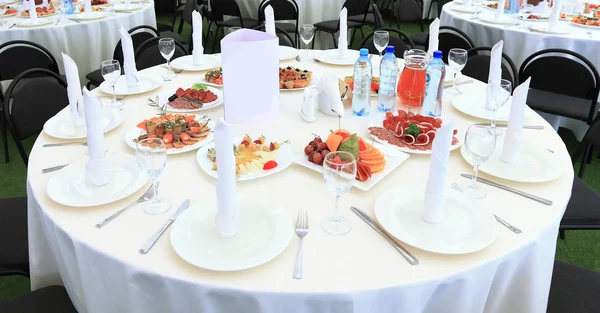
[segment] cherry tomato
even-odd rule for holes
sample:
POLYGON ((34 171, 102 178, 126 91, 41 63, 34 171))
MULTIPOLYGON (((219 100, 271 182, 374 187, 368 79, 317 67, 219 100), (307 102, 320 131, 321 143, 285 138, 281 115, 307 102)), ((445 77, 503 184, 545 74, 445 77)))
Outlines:
POLYGON ((163 141, 167 144, 172 142, 173 140, 173 135, 172 133, 168 133, 164 135, 162 139, 163 139, 163 141))
POLYGON ((269 170, 274 168, 278 166, 277 162, 276 162, 273 160, 266 162, 263 167, 263 170, 269 170))
POLYGON ((180 140, 183 141, 187 141, 191 140, 191 138, 187 133, 184 133, 180 134, 180 140))

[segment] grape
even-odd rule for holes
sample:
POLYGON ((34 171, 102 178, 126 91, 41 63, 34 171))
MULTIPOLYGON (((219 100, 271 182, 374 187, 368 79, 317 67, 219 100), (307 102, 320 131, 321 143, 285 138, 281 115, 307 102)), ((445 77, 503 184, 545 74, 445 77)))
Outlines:
POLYGON ((313 162, 313 159, 314 155, 318 154, 314 151, 312 151, 309 155, 308 161, 309 160, 311 162, 313 162))
POLYGON ((304 152, 307 156, 308 155, 312 152, 314 151, 314 147, 311 145, 309 145, 305 147, 304 152))
MULTIPOLYGON (((314 140, 317 144, 322 142, 322 139, 321 138, 317 136, 314 140)), ((322 150, 321 148, 320 150, 322 150)))
POLYGON ((329 153, 331 152, 327 149, 324 150, 323 149, 321 153, 324 157, 325 156, 329 153))
POLYGON ((317 146, 317 150, 321 150, 319 151, 326 150, 328 148, 326 143, 324 142, 319 142, 317 146))
POLYGON ((308 144, 312 146, 315 148, 317 148, 318 143, 317 142, 313 140, 314 141, 312 141, 308 144))
POLYGON ((318 165, 322 165, 324 158, 323 154, 320 153, 316 153, 313 157, 313 162, 318 165))

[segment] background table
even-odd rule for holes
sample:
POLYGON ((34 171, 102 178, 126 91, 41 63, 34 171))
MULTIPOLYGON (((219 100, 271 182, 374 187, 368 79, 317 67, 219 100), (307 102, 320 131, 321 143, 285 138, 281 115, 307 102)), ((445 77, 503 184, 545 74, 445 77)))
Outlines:
MULTIPOLYGON (((304 280, 292 279, 298 241, 295 235, 286 250, 271 262, 252 269, 236 272, 215 272, 194 267, 180 259, 170 245, 170 229, 146 256, 137 251, 173 213, 154 216, 143 214, 143 206, 137 206, 99 230, 94 225, 143 193, 146 188, 121 201, 98 207, 74 208, 59 205, 48 198, 45 191, 48 180, 53 174, 41 174, 41 169, 70 162, 86 160, 85 147, 42 148, 42 144, 59 141, 44 134, 39 136, 30 155, 28 185, 31 280, 33 288, 64 283, 79 312, 100 313, 122 312, 135 313, 196 312, 441 312, 453 313, 476 312, 500 313, 511 312, 545 313, 550 283, 559 224, 570 196, 573 174, 569 155, 561 139, 553 130, 547 127, 542 131, 523 131, 527 142, 540 142, 557 153, 565 169, 564 176, 551 182, 535 184, 500 182, 553 200, 553 206, 543 205, 525 198, 486 186, 487 198, 477 202, 524 231, 517 236, 499 224, 495 224, 496 240, 486 249, 472 254, 452 256, 430 253, 405 245, 420 261, 419 266, 411 266, 382 238, 348 209, 352 205, 362 209, 372 216, 375 201, 383 192, 403 184, 426 183, 430 156, 414 155, 368 192, 353 189, 340 199, 341 213, 352 222, 353 230, 345 236, 331 236, 320 230, 319 221, 333 213, 335 197, 327 188, 321 174, 293 164, 283 172, 259 180, 239 182, 237 192, 241 206, 261 204, 267 207, 281 206, 294 218, 298 209, 307 209, 312 228, 304 241, 304 280)), ((337 119, 320 114, 316 123, 305 123, 300 116, 303 91, 288 91, 280 93, 280 119, 269 124, 233 126, 234 136, 249 133, 257 133, 289 139, 294 152, 300 154, 315 132, 324 136, 339 125, 337 119)), ((190 210, 199 210, 216 205, 215 180, 202 171, 196 162, 196 152, 169 156, 167 166, 161 177, 161 194, 177 205, 187 198, 191 200, 190 210)), ((105 135, 105 143, 111 153, 133 156, 135 152, 123 142, 125 133, 142 119, 156 115, 156 110, 146 105, 146 99, 162 92, 189 87, 201 74, 184 72, 154 92, 125 98, 124 124, 105 135)), ((447 92, 444 98, 444 120, 453 120, 460 138, 475 120, 453 109, 450 103, 453 94, 447 92)), ((368 139, 367 126, 377 111, 372 111, 370 117, 352 117, 348 103, 340 125, 368 139)), ((451 153, 448 182, 467 183, 459 174, 471 172, 471 168, 456 150, 451 153)), ((329 66, 321 62, 298 65, 315 71, 315 75, 332 72, 342 77, 351 73, 352 67, 329 66)), ((477 82, 460 87, 463 92, 485 89, 485 84, 477 82)), ((549 126, 540 116, 534 114, 527 119, 528 124, 549 126)), ((166 69, 156 66, 140 73, 160 76, 166 69)), ((204 112, 215 120, 222 116, 221 107, 204 112)), ((286 61, 281 66, 296 65, 295 61, 286 61)))

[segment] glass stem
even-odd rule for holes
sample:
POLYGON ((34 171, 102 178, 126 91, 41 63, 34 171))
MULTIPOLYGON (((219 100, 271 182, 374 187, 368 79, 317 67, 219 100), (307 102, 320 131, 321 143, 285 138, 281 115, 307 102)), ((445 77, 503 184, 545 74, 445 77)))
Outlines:
POLYGON ((337 194, 335 204, 334 219, 335 221, 339 220, 339 211, 338 204, 340 196, 338 195, 337 194))
POLYGON ((472 178, 472 182, 473 190, 477 190, 477 178, 479 165, 478 164, 474 166, 473 174, 472 178))
POLYGON ((115 86, 113 83, 112 87, 113 93, 113 102, 115 103, 117 102, 116 95, 115 86))
POLYGON ((172 72, 170 64, 170 59, 167 59, 167 63, 169 74, 169 76, 172 72))
POLYGON ((453 85, 453 89, 458 93, 459 92, 456 84, 457 78, 457 73, 454 73, 453 85))
POLYGON ((493 129, 497 128, 496 127, 496 115, 497 109, 493 109, 493 115, 492 122, 490 126, 493 129))
POLYGON ((152 202, 155 204, 160 202, 158 199, 158 181, 155 177, 154 179, 153 177, 152 182, 153 193, 152 202))

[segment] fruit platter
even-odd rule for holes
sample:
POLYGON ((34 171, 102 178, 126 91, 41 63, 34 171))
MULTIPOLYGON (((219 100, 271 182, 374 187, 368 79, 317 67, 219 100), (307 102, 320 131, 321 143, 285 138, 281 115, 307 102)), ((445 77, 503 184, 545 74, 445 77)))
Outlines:
MULTIPOLYGON (((436 131, 442 124, 442 120, 429 116, 399 110, 396 115, 389 111, 382 117, 377 118, 370 123, 368 130, 375 141, 388 145, 404 152, 419 154, 430 154, 436 131)), ((459 148, 462 143, 457 137, 457 130, 454 131, 451 150, 459 148)))
MULTIPOLYGON (((105 11, 105 8, 101 6, 92 6, 92 12, 101 12, 105 11)), ((79 9, 80 14, 85 12, 85 8, 86 7, 82 6, 79 9)))
POLYGON ((154 100, 148 99, 154 106, 164 106, 167 111, 178 113, 187 113, 211 109, 220 105, 223 103, 223 96, 221 91, 213 87, 209 87, 204 84, 197 83, 188 88, 179 88, 173 93, 169 92, 160 94, 157 99, 154 100))
POLYGON ((354 155, 357 162, 357 169, 355 187, 364 191, 368 190, 390 173, 403 162, 408 159, 409 155, 379 144, 369 143, 359 136, 343 129, 339 129, 330 133, 324 142, 320 136, 314 135, 314 137, 308 144, 301 155, 297 156, 295 162, 300 165, 322 173, 322 167, 325 156, 330 152, 342 151, 350 153, 354 155))
MULTIPOLYGON (((346 85, 348 86, 350 91, 354 91, 354 77, 352 76, 347 76, 342 80, 344 81, 340 81, 340 85, 344 90, 346 85)), ((377 96, 378 94, 379 86, 380 82, 379 77, 372 77, 371 82, 371 96, 377 96)))
POLYGON ((18 9, 14 7, 8 6, 7 5, 4 15, 6 17, 13 16, 17 14, 18 13, 18 9))
POLYGON ((290 66, 283 68, 279 68, 279 86, 280 90, 300 90, 305 88, 311 83, 312 79, 313 72, 303 69, 296 68, 292 66, 290 66))
MULTIPOLYGON (((37 16, 40 17, 47 16, 51 16, 55 14, 55 8, 51 6, 50 6, 46 8, 42 7, 36 7, 37 16)), ((24 10, 20 12, 20 16, 23 17, 29 17, 29 10, 24 10)))
POLYGON ((165 142, 167 149, 167 154, 175 154, 182 153, 198 149, 213 139, 212 129, 214 128, 214 123, 206 116, 200 116, 189 114, 168 114, 164 114, 141 121, 125 135, 125 141, 131 148, 135 149, 138 141, 149 138, 157 138, 161 139, 165 142))
MULTIPOLYGON (((236 173, 238 181, 245 181, 269 176, 284 170, 293 162, 293 155, 289 146, 289 141, 280 141, 268 138, 262 135, 245 135, 234 139, 232 146, 236 160, 236 173)), ((210 177, 217 178, 217 165, 214 141, 199 149, 196 156, 198 164, 210 177)))
POLYGON ((571 22, 572 24, 580 27, 593 28, 597 29, 600 28, 600 18, 594 18, 583 16, 580 15, 572 19, 571 22))

